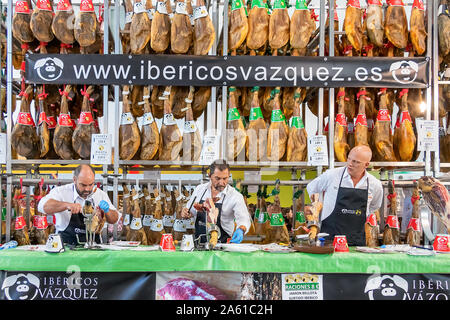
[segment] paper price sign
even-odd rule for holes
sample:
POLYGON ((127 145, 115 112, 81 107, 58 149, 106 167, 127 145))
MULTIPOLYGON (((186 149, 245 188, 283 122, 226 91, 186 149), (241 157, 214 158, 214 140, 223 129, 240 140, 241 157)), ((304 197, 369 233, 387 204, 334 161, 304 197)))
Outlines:
POLYGON ((200 164, 203 165, 210 165, 213 161, 217 159, 219 155, 220 137, 219 135, 206 135, 203 139, 202 151, 201 153, 200 164))
POLYGON ((328 166, 328 156, 327 139, 325 135, 318 135, 316 136, 308 137, 308 166, 328 166))
POLYGON ((90 164, 112 164, 111 160, 112 150, 111 146, 112 134, 93 134, 91 142, 91 155, 90 164))
POLYGON ((438 151, 439 147, 439 131, 438 120, 416 120, 417 132, 418 132, 417 151, 438 151))
POLYGON ((0 133, 0 164, 6 164, 7 152, 7 135, 4 133, 0 133))

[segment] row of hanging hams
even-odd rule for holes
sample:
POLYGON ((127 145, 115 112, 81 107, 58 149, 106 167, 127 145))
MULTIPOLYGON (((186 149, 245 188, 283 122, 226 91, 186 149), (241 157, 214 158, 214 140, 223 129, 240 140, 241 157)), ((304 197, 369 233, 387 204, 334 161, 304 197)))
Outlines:
POLYGON ((145 112, 143 116, 143 123, 140 131, 138 125, 131 111, 131 104, 129 100, 130 91, 128 86, 124 86, 122 94, 123 96, 123 107, 119 132, 119 153, 120 159, 125 160, 137 159, 144 160, 179 161, 177 160, 190 161, 199 161, 202 147, 201 135, 194 119, 193 112, 191 106, 194 95, 194 87, 190 87, 188 95, 186 99, 187 107, 183 132, 181 132, 176 122, 172 111, 174 95, 171 95, 171 86, 165 87, 164 104, 164 114, 161 127, 159 131, 151 111, 150 98, 150 90, 148 86, 144 88, 144 95, 143 99, 145 112))
POLYGON ((261 108, 259 104, 259 87, 253 87, 251 107, 249 122, 244 124, 244 117, 242 117, 237 106, 237 91, 235 87, 230 87, 229 92, 226 133, 227 149, 227 158, 232 160, 267 161, 296 161, 298 162, 306 160, 306 148, 307 134, 303 122, 300 109, 300 96, 296 97, 296 105, 294 110, 294 114, 291 118, 291 125, 289 126, 280 105, 280 88, 274 88, 274 100, 270 123, 266 122, 262 114, 261 108))
MULTIPOLYGON (((334 136, 334 148, 336 161, 346 162, 349 150, 355 145, 367 145, 371 147, 374 160, 391 162, 398 161, 412 161, 417 160, 415 119, 425 116, 423 93, 421 89, 380 89, 362 88, 358 89, 340 88, 337 95, 338 99, 334 136), (398 105, 397 121, 395 125, 390 121, 393 116, 394 102, 398 105)), ((425 53, 427 36, 425 24, 425 10, 423 1, 417 0, 413 2, 409 29, 403 1, 399 0, 392 0, 387 2, 388 6, 384 8, 381 0, 368 0, 365 16, 358 0, 348 0, 343 28, 345 33, 340 40, 343 50, 340 55, 347 56, 371 56, 403 57, 407 51, 410 56, 420 56, 425 53)), ((445 110, 440 110, 441 114, 445 115, 445 110)))
POLYGON ((184 186, 173 186, 171 191, 167 186, 144 187, 141 191, 134 187, 124 184, 123 186, 122 205, 123 219, 121 222, 120 238, 129 241, 139 241, 144 245, 148 245, 159 244, 163 234, 172 233, 175 241, 181 241, 184 234, 193 234, 195 225, 193 219, 184 219, 181 215, 181 211, 186 205, 190 198, 190 191, 184 186))
POLYGON ((30 0, 21 0, 16 2, 12 23, 13 36, 22 43, 22 53, 24 53, 29 49, 34 48, 41 53, 65 53, 69 52, 78 53, 102 53, 103 49, 103 7, 100 9, 98 18, 95 12, 92 0, 81 0, 79 12, 75 16, 70 0, 59 0, 55 9, 50 0, 36 0, 34 10, 30 0))

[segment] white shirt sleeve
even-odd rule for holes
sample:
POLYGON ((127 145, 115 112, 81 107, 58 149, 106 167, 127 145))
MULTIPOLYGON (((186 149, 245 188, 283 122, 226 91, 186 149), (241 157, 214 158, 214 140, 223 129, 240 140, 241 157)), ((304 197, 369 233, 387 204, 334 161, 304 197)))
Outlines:
POLYGON ((234 216, 237 228, 242 225, 246 228, 245 234, 247 234, 250 228, 251 224, 250 215, 249 213, 243 197, 242 194, 238 193, 235 197, 234 206, 233 205, 234 216))
POLYGON ((372 179, 373 181, 368 182, 374 185, 374 187, 372 193, 372 200, 369 205, 369 210, 368 214, 374 213, 377 210, 381 207, 383 199, 383 190, 382 185, 380 181, 376 179, 372 179))
POLYGON ((49 199, 51 199, 59 201, 64 201, 63 198, 63 193, 61 187, 56 187, 52 189, 51 188, 50 192, 41 199, 38 204, 38 211, 42 213, 47 214, 44 210, 44 207, 46 203, 49 199))
POLYGON ((320 193, 324 192, 328 188, 329 184, 332 180, 330 176, 330 174, 331 170, 327 170, 327 171, 323 173, 310 182, 307 186, 307 191, 309 195, 315 194, 316 193, 320 193))

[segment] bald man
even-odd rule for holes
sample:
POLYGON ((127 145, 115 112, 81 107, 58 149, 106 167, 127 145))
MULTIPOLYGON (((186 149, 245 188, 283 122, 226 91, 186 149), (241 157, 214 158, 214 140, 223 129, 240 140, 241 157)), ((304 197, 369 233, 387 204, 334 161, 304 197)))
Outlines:
MULTIPOLYGON (((106 222, 113 224, 119 220, 119 213, 112 204, 107 194, 95 186, 95 170, 89 165, 81 165, 74 170, 73 183, 54 188, 45 197, 40 200, 38 207, 39 212, 46 214, 54 214, 56 219, 55 227, 57 233, 59 233, 64 243, 75 244, 86 241, 84 220, 82 214, 82 207, 87 199, 93 204, 94 208, 98 207, 106 215, 106 222)), ((98 244, 100 240, 97 234, 95 240, 98 244)))
POLYGON ((365 170, 369 166, 372 155, 371 149, 366 146, 357 146, 352 149, 349 154, 346 166, 328 170, 312 181, 307 186, 308 195, 313 195, 323 193, 323 206, 321 218, 321 231, 330 235, 328 239, 333 240, 335 235, 346 235, 347 239, 349 245, 358 246, 365 246, 365 238, 364 225, 368 216, 381 207, 383 192, 381 182, 365 170))

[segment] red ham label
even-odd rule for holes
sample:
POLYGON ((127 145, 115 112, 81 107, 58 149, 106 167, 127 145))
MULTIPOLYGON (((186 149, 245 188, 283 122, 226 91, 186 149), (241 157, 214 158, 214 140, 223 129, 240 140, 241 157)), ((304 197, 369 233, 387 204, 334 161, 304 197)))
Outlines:
POLYGON ((60 114, 58 118, 58 125, 66 127, 71 127, 73 126, 72 121, 69 114, 60 114))
POLYGON ((25 225, 26 225, 25 220, 23 216, 20 216, 16 218, 15 223, 15 228, 16 232, 18 230, 24 229, 25 225))
POLYGON ((403 123, 405 121, 410 121, 408 122, 412 123, 412 120, 410 115, 408 111, 402 111, 400 118, 400 123, 403 123))
POLYGON ((393 6, 404 6, 403 0, 388 0, 388 5, 393 6))
POLYGON ((338 123, 343 126, 347 126, 347 122, 346 119, 345 114, 340 113, 336 115, 336 123, 338 123))
POLYGON ((369 0, 367 1, 368 5, 377 5, 382 6, 382 1, 380 0, 369 0))
POLYGON ((47 118, 46 116, 47 120, 48 128, 50 129, 55 129, 57 124, 57 122, 54 116, 47 116, 47 118))
POLYGON ((96 12, 94 11, 94 7, 92 1, 92 0, 82 0, 80 6, 80 11, 83 12, 96 12))
POLYGON ((37 0, 36 7, 41 10, 52 11, 52 7, 50 1, 48 0, 37 0))
POLYGON ((79 124, 83 124, 88 125, 92 123, 94 121, 91 112, 81 112, 78 122, 79 124))
POLYGON ((72 6, 69 0, 59 0, 58 4, 57 5, 56 11, 72 11, 72 6))
POLYGON ((27 112, 20 112, 18 115, 17 123, 24 125, 35 126, 35 124, 31 115, 31 113, 27 112))
POLYGON ((38 125, 40 125, 45 121, 48 125, 48 122, 47 117, 45 112, 41 112, 39 115, 38 125))
POLYGON ((30 7, 28 5, 27 1, 17 1, 15 7, 15 12, 17 13, 21 13, 30 14, 30 7))
POLYGON ((377 224, 376 215, 373 213, 371 214, 367 217, 366 222, 367 223, 372 226, 374 227, 378 225, 377 224))
POLYGON ((33 226, 38 229, 43 230, 47 228, 48 226, 47 218, 44 216, 35 216, 33 222, 33 226))
POLYGON ((351 6, 359 9, 361 8, 359 0, 348 0, 347 6, 351 6))
POLYGON ((424 11, 424 5, 423 0, 414 0, 414 2, 412 8, 416 8, 420 10, 424 11))
POLYGON ((380 121, 391 121, 390 114, 389 116, 389 111, 386 109, 380 109, 378 112, 377 116, 377 120, 380 121))
POLYGON ((418 218, 411 218, 408 224, 407 229, 407 230, 411 228, 414 231, 422 232, 421 231, 420 219, 418 218))
POLYGON ((358 123, 359 124, 363 126, 367 126, 366 127, 368 126, 367 119, 365 114, 358 114, 357 117, 355 127, 358 123))
POLYGON ((386 220, 386 225, 390 227, 391 228, 399 229, 399 223, 398 216, 390 215, 389 215, 386 220))

